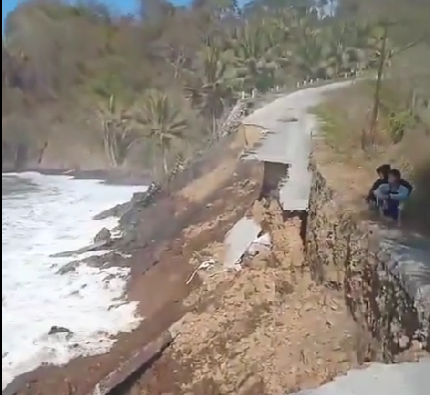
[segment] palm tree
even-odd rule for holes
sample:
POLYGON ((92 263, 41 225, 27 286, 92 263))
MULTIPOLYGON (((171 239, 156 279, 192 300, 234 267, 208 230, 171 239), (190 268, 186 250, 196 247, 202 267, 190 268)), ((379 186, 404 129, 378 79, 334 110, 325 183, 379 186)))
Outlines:
POLYGON ((254 26, 246 24, 237 32, 237 36, 231 39, 230 47, 234 57, 231 60, 235 68, 236 82, 241 85, 242 89, 249 93, 255 88, 259 91, 265 92, 274 85, 275 75, 275 71, 279 66, 272 58, 277 59, 277 53, 270 54, 269 51, 272 47, 272 41, 275 42, 275 37, 274 32, 259 26, 254 26))
POLYGON ((217 46, 208 46, 202 50, 200 59, 202 72, 200 76, 195 72, 188 73, 188 83, 185 88, 186 93, 193 106, 198 108, 203 116, 211 120, 213 125, 212 129, 215 134, 217 126, 217 120, 221 118, 224 112, 234 101, 234 88, 236 84, 234 73, 226 61, 222 56, 222 50, 217 46))
POLYGON ((316 36, 308 36, 297 42, 294 54, 294 61, 297 72, 300 77, 308 79, 325 78, 330 73, 329 66, 329 52, 328 47, 321 38, 315 35, 316 36))
POLYGON ((184 133, 188 126, 187 122, 181 115, 179 110, 175 108, 166 93, 155 90, 148 92, 143 108, 136 109, 133 113, 133 119, 142 129, 145 137, 152 140, 160 151, 162 155, 164 175, 168 174, 168 163, 167 156, 172 147, 173 143, 177 140, 181 140, 185 138, 184 133))
POLYGON ((333 78, 357 69, 363 69, 369 64, 370 58, 368 52, 368 36, 363 37, 363 31, 359 31, 357 26, 333 24, 324 27, 321 31, 315 30, 310 32, 308 28, 300 35, 294 52, 296 67, 302 76, 313 79, 318 78, 333 78))
POLYGON ((98 118, 102 125, 103 135, 103 142, 105 153, 113 167, 117 167, 123 163, 129 150, 133 144, 140 140, 140 136, 130 127, 130 118, 126 111, 125 107, 118 105, 115 95, 110 95, 109 100, 101 102, 97 109, 98 118))
POLYGON ((323 38, 326 48, 326 76, 332 77, 336 77, 362 67, 360 66, 363 62, 363 52, 358 48, 354 46, 354 40, 351 39, 351 35, 353 31, 349 25, 342 25, 336 24, 324 30, 326 33, 323 38))

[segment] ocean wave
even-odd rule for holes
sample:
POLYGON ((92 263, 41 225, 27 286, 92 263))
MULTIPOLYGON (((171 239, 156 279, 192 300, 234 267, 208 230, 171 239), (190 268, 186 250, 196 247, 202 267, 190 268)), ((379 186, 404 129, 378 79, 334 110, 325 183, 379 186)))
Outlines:
POLYGON ((117 225, 117 220, 112 218, 101 221, 92 220, 95 214, 130 199, 134 192, 142 191, 143 187, 120 186, 107 185, 95 180, 79 180, 64 176, 50 176, 33 173, 23 173, 3 177, 2 222, 2 277, 3 287, 2 308, 3 312, 2 329, 2 384, 3 388, 17 376, 36 368, 43 363, 63 364, 78 356, 92 355, 108 351, 114 342, 113 335, 120 332, 132 330, 142 319, 136 315, 136 303, 125 302, 123 297, 129 274, 129 269, 112 267, 96 268, 83 264, 64 275, 58 274, 58 268, 70 262, 71 258, 53 258, 51 254, 78 249, 90 243, 95 234, 103 227, 111 229, 117 225), (68 332, 48 334, 53 326, 67 328, 68 332))

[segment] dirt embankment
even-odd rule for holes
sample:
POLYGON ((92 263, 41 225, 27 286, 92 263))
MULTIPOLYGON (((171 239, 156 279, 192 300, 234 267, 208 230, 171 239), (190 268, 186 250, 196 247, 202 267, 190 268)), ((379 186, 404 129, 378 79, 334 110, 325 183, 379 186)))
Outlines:
MULTIPOLYGON (((275 201, 256 201, 260 193, 262 169, 260 164, 240 161, 241 154, 258 140, 260 131, 254 127, 244 128, 211 152, 200 166, 204 171, 196 169, 187 173, 189 178, 180 180, 153 205, 136 211, 126 249, 133 257, 115 263, 131 266, 132 276, 129 288, 129 298, 140 302, 140 313, 146 318, 137 330, 130 334, 122 334, 109 354, 88 358, 80 358, 63 367, 44 367, 21 377, 8 388, 8 394, 29 395, 89 395, 93 386, 133 354, 169 328, 178 334, 173 343, 149 366, 133 375, 110 395, 274 395, 317 386, 366 361, 384 359, 386 339, 383 329, 392 313, 386 314, 396 293, 385 283, 387 305, 378 305, 378 310, 374 310, 376 285, 368 252, 368 233, 364 232, 346 208, 351 206, 338 199, 317 170, 313 191, 305 241, 302 236, 303 225, 300 218, 293 216, 286 218, 275 201), (227 232, 244 215, 252 216, 271 237, 272 249, 246 260, 240 272, 224 272, 222 266, 224 248, 222 242, 227 232), (195 268, 207 258, 215 261, 213 269, 189 279, 195 268)), ((410 301, 403 299, 396 304, 402 313, 400 322, 416 322, 410 301)))
MULTIPOLYGON (((294 217, 285 219, 278 205, 273 202, 256 202, 261 180, 261 169, 258 164, 238 162, 238 157, 221 160, 218 156, 212 169, 184 187, 175 195, 186 201, 204 205, 207 218, 203 220, 194 215, 193 223, 179 224, 182 240, 176 244, 186 259, 185 265, 179 264, 182 259, 176 259, 172 277, 177 280, 170 281, 170 276, 164 275, 166 294, 160 299, 158 273, 165 273, 171 262, 163 266, 164 258, 154 260, 155 266, 145 274, 151 289, 139 287, 141 301, 149 294, 154 295, 144 302, 146 312, 152 311, 148 320, 159 321, 164 316, 165 329, 174 322, 174 332, 179 334, 173 343, 149 369, 117 388, 115 394, 127 395, 148 394, 154 395, 175 394, 205 395, 210 394, 273 394, 316 386, 356 365, 356 336, 354 323, 349 317, 340 291, 315 284, 304 260, 301 219, 294 217), (244 213, 251 216, 270 234, 273 242, 273 249, 245 262, 243 270, 237 273, 222 272, 222 264, 224 248, 222 242, 225 234, 244 213), (190 269, 208 258, 220 263, 212 271, 200 273, 187 287, 185 277, 178 276, 181 266, 189 276, 190 269), (256 169, 252 179, 241 171, 251 168, 256 169), (168 310, 164 296, 175 301, 168 310), (227 184, 223 187, 218 187, 220 179, 227 184), (175 297, 167 295, 176 291, 175 297)), ((247 148, 258 140, 259 128, 251 127, 242 129, 237 140, 231 147, 238 154, 242 153, 244 140, 247 148)), ((167 207, 163 212, 169 217, 167 207)), ((183 216, 187 210, 180 210, 183 216)), ((146 229, 153 235, 154 230, 146 229)))
MULTIPOLYGON (((311 195, 310 208, 307 221, 306 246, 306 261, 316 282, 330 288, 342 290, 350 314, 356 322, 358 333, 362 333, 358 353, 358 359, 360 363, 371 361, 393 362, 414 359, 426 352, 430 352, 430 307, 424 294, 420 301, 412 295, 407 285, 411 282, 415 282, 425 271, 419 260, 415 263, 413 254, 416 250, 412 248, 406 264, 415 266, 403 273, 401 267, 405 267, 405 254, 409 254, 406 243, 402 256, 393 254, 390 246, 383 242, 387 234, 402 234, 401 241, 414 237, 408 230, 392 229, 392 226, 380 222, 378 216, 372 216, 364 202, 364 192, 361 187, 368 184, 365 171, 344 166, 342 171, 334 165, 333 156, 323 149, 316 150, 313 165, 315 174, 311 195)), ((421 282, 429 281, 421 277, 421 282)))
MULTIPOLYGON (((428 332, 415 307, 415 303, 405 291, 398 279, 391 275, 379 253, 380 247, 368 222, 362 218, 355 201, 356 196, 339 180, 339 171, 333 180, 329 169, 320 166, 314 168, 315 174, 305 241, 301 237, 302 222, 296 217, 285 218, 275 202, 254 202, 247 211, 272 237, 272 250, 244 262, 244 269, 237 273, 201 273, 200 283, 181 303, 188 309, 184 315, 173 327, 178 337, 149 370, 118 389, 117 395, 133 395, 172 394, 177 395, 280 394, 317 386, 350 369, 372 361, 394 362, 417 359, 429 351, 428 332), (337 193, 334 184, 342 189, 337 193)), ((198 255, 200 259, 222 260, 223 246, 218 242, 208 244, 198 255)), ((340 178, 349 179, 345 173, 340 178)))
POLYGON ((130 226, 130 232, 126 232, 127 242, 123 247, 123 252, 131 254, 131 259, 115 255, 113 264, 130 267, 132 273, 128 291, 129 298, 140 302, 139 311, 145 319, 140 327, 132 333, 119 335, 116 344, 108 354, 87 358, 79 358, 62 367, 46 366, 19 377, 5 389, 4 394, 27 394, 86 395, 96 383, 112 371, 123 361, 128 359, 132 353, 155 338, 183 315, 189 309, 181 302, 199 282, 197 279, 190 284, 185 284, 194 268, 195 253, 204 249, 211 243, 222 241, 225 234, 236 221, 240 219, 258 196, 261 170, 258 165, 251 163, 244 164, 238 160, 244 148, 243 135, 238 134, 226 139, 223 144, 213 149, 203 161, 197 164, 198 168, 192 169, 154 204, 144 209, 135 211, 136 216, 130 226), (210 184, 202 183, 208 176, 210 184))
MULTIPOLYGON (((356 365, 354 326, 345 309, 341 292, 329 290, 314 283, 304 263, 300 219, 294 217, 285 221, 277 203, 271 202, 266 206, 260 202, 255 202, 248 212, 269 231, 274 244, 272 250, 245 261, 242 269, 239 273, 217 272, 202 273, 201 279, 202 284, 193 290, 183 303, 189 310, 173 327, 179 334, 173 344, 151 368, 129 386, 122 387, 117 394, 176 394, 208 395, 246 394, 250 395, 275 394, 316 386, 356 365)), ((223 246, 216 242, 210 244, 200 252, 203 256, 218 260, 222 259, 223 246)))

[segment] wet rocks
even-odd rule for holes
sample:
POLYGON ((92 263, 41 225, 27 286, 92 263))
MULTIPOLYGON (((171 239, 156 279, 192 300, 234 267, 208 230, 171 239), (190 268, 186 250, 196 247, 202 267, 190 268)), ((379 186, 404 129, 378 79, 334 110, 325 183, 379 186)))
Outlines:
POLYGON ((111 242, 112 240, 112 235, 110 230, 106 228, 102 228, 97 234, 94 238, 94 243, 101 243, 103 242, 107 244, 111 242))
POLYGON ((52 335, 62 333, 66 334, 69 336, 73 335, 73 332, 67 328, 66 327, 56 326, 52 326, 49 331, 48 334, 48 335, 52 335))
POLYGON ((102 240, 94 243, 88 246, 75 250, 70 251, 66 251, 50 255, 50 257, 57 258, 71 257, 76 255, 80 255, 87 252, 98 251, 100 251, 110 246, 111 242, 110 238, 109 240, 102 240))
POLYGON ((93 217, 94 220, 101 220, 113 217, 119 217, 124 210, 128 203, 124 203, 126 204, 118 204, 115 206, 109 209, 103 211, 93 217))
POLYGON ((121 253, 116 251, 112 251, 102 255, 96 255, 85 258, 81 260, 75 260, 68 263, 58 269, 57 274, 64 275, 75 271, 82 264, 95 268, 102 268, 114 266, 116 267, 120 267, 124 266, 127 258, 127 255, 121 253))
POLYGON ((80 261, 72 261, 61 267, 57 272, 57 274, 64 275, 68 273, 72 272, 76 270, 80 263, 80 261))
POLYGON ((117 217, 122 219, 125 215, 125 221, 134 216, 134 210, 146 207, 152 202, 154 197, 157 192, 161 190, 161 187, 152 182, 148 189, 144 192, 138 192, 134 193, 130 201, 122 204, 119 204, 94 216, 94 220, 101 220, 112 217, 117 217))

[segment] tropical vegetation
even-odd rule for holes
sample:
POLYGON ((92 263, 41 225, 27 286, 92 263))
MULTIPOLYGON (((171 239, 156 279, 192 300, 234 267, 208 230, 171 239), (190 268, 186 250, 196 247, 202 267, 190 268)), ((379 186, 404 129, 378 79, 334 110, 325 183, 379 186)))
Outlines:
MULTIPOLYGON (((164 0, 141 0, 137 15, 120 15, 101 3, 92 1, 28 0, 22 4, 7 18, 2 47, 2 139, 3 165, 13 167, 27 165, 36 159, 43 164, 45 152, 63 149, 65 157, 83 145, 91 148, 92 156, 101 156, 106 166, 124 166, 137 160, 140 166, 152 169, 158 166, 166 173, 177 155, 187 155, 218 138, 220 121, 239 98, 265 92, 277 87, 293 87, 298 81, 337 78, 381 66, 381 47, 385 46, 383 64, 387 64, 395 50, 392 39, 381 34, 381 18, 359 15, 353 1, 255 0, 240 8, 235 0, 196 0, 188 7, 181 7, 164 0), (62 148, 71 142, 69 151, 62 148)), ((85 158, 76 165, 86 167, 85 158)))

